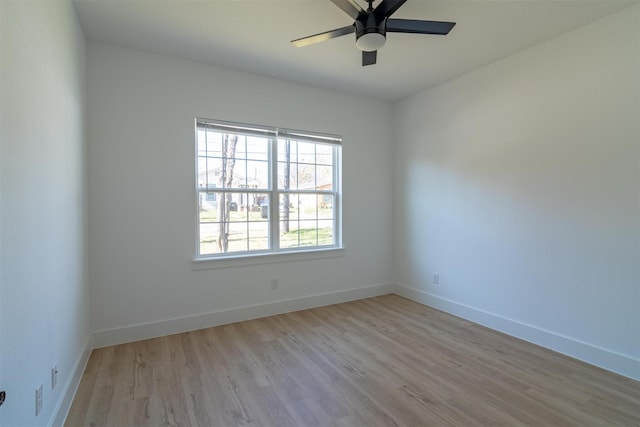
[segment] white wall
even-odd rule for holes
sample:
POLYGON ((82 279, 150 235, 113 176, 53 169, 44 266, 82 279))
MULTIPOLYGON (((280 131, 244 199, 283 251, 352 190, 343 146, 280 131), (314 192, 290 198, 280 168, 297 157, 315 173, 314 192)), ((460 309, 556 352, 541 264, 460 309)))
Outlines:
POLYGON ((399 293, 625 374, 640 378, 640 192, 639 139, 640 22, 638 5, 404 100, 394 106, 396 157, 395 205, 404 207, 395 216, 395 269, 399 293), (431 284, 431 274, 440 273, 440 284, 431 284))
POLYGON ((33 426, 60 423, 65 415, 89 351, 89 292, 86 277, 86 259, 84 149, 85 43, 72 6, 68 1, 0 1, 1 26, 0 39, 1 84, 0 207, 0 386, 7 391, 7 400, 0 410, 0 426, 33 426), (35 418, 35 389, 43 383, 43 411, 35 418), (52 391, 50 377, 54 363, 59 370, 57 387, 52 391))
MULTIPOLYGON (((390 106, 384 103, 211 66, 92 41, 88 48, 89 234, 90 281, 92 288, 92 322, 97 346, 186 329, 263 313, 297 308, 296 302, 271 305, 267 310, 241 311, 239 317, 208 316, 223 311, 334 292, 338 299, 367 295, 369 291, 342 292, 372 286, 371 292, 390 290, 392 257, 391 253, 392 221, 390 194, 392 187, 390 106), (191 270, 195 247, 194 120, 196 116, 209 118, 277 126, 343 135, 344 239, 346 250, 343 257, 212 270, 191 270), (281 288, 275 292, 270 289, 271 278, 279 278, 281 288)), ((330 297, 306 302, 332 302, 330 297)))

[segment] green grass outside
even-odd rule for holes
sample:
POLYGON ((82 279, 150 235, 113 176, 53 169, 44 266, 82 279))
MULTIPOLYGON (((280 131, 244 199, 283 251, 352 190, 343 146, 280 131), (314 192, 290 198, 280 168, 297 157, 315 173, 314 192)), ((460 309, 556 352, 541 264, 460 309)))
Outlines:
POLYGON ((302 246, 314 246, 318 245, 320 246, 333 244, 333 232, 332 228, 323 228, 317 229, 314 228, 310 229, 304 229, 294 230, 281 234, 280 245, 282 248, 286 248, 302 246))
MULTIPOLYGON (((318 229, 313 228, 309 229, 292 230, 286 233, 282 233, 280 239, 280 248, 309 247, 330 245, 334 243, 333 238, 333 232, 332 228, 322 228, 318 229)), ((229 253, 241 251, 245 251, 247 247, 246 237, 239 234, 231 234, 229 237, 229 253)), ((202 253, 217 253, 216 238, 203 238, 200 242, 202 253)), ((250 246, 252 250, 268 249, 268 242, 264 236, 250 242, 250 246)))

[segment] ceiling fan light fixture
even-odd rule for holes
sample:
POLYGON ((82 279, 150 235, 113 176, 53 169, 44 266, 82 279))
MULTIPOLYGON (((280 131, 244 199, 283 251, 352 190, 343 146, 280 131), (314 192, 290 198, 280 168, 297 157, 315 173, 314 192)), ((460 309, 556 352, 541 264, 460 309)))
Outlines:
POLYGON ((369 32, 357 38, 356 42, 356 46, 359 50, 369 52, 376 51, 385 45, 386 39, 385 35, 377 32, 369 32))

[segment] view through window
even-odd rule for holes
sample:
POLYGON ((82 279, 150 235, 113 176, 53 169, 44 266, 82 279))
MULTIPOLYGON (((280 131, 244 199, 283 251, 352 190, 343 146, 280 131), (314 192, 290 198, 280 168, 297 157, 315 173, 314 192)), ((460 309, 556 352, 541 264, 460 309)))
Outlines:
POLYGON ((340 206, 340 167, 341 139, 337 136, 202 119, 196 119, 196 175, 198 216, 197 239, 197 257, 202 258, 261 253, 284 252, 341 247, 340 206))

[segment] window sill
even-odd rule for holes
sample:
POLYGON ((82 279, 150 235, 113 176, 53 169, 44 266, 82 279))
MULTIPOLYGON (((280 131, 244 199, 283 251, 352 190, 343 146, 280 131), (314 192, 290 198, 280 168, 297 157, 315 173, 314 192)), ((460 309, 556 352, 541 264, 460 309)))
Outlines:
POLYGON ((192 261, 192 270, 203 270, 224 268, 243 267, 255 265, 303 261, 330 258, 343 257, 345 252, 344 246, 343 248, 315 249, 302 251, 270 253, 246 255, 230 256, 222 258, 199 258, 192 261))

